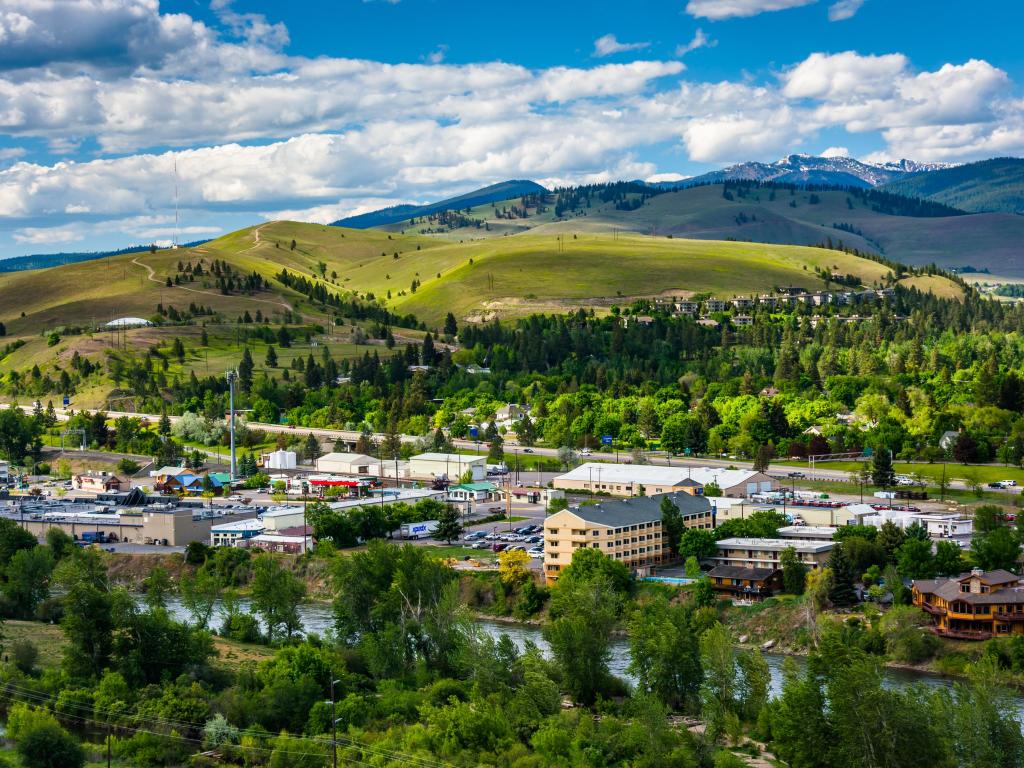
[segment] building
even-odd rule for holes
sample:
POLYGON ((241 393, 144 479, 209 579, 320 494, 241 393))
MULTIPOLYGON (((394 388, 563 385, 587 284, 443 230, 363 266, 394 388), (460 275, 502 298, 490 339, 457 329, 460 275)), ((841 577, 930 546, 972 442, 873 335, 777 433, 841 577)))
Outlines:
POLYGON ((148 474, 150 478, 155 478, 158 483, 161 482, 167 478, 187 472, 187 467, 183 466, 164 466, 154 470, 150 470, 148 474))
POLYGON ((170 546, 183 546, 194 541, 209 541, 210 530, 216 518, 203 508, 177 504, 155 503, 136 506, 110 506, 70 502, 24 502, 10 509, 7 516, 41 539, 50 528, 59 528, 77 540, 91 540, 99 542, 121 542, 170 546))
MULTIPOLYGON (((664 495, 605 501, 595 505, 584 505, 557 512, 546 519, 544 525, 545 552, 544 573, 549 582, 556 580, 560 571, 570 564, 575 551, 582 547, 597 549, 624 564, 636 575, 648 575, 652 566, 658 565, 670 559, 668 544, 662 541, 661 506, 664 495)), ((677 492, 667 495, 679 510, 687 527, 712 528, 714 524, 712 508, 707 499, 684 492, 677 492)))
POLYGON ((471 472, 473 482, 486 480, 486 457, 482 456, 428 452, 414 456, 409 459, 409 472, 411 477, 423 479, 432 479, 444 476, 450 479, 461 478, 467 471, 471 472))
POLYGON ((302 554, 313 547, 313 540, 309 535, 277 533, 264 533, 250 538, 247 543, 250 549, 261 549, 265 551, 289 554, 302 554))
POLYGON ((779 560, 782 552, 793 547, 799 560, 812 569, 824 566, 827 562, 834 546, 834 542, 810 541, 778 538, 774 539, 762 538, 730 538, 717 541, 718 553, 706 560, 714 565, 723 565, 747 568, 779 568, 779 560))
POLYGON ((381 462, 377 459, 367 455, 355 453, 332 452, 324 455, 316 460, 316 471, 321 473, 351 475, 369 475, 378 473, 378 466, 381 462))
POLYGON ((74 476, 74 484, 77 489, 88 491, 99 492, 120 491, 125 484, 120 478, 106 471, 93 471, 91 470, 74 476))
POLYGON ((685 490, 700 496, 705 485, 716 483, 725 497, 748 497, 759 492, 769 492, 777 488, 777 481, 764 473, 751 470, 736 470, 707 467, 669 467, 649 465, 615 464, 589 462, 553 479, 553 487, 565 490, 581 490, 589 492, 603 491, 615 496, 633 496, 642 494, 657 494, 685 490))
POLYGON ((550 505, 551 501, 565 498, 565 492, 561 490, 551 489, 544 487, 534 487, 524 486, 511 488, 511 493, 516 500, 524 500, 529 503, 534 504, 542 504, 546 506, 550 505))
POLYGON ((220 546, 244 546, 248 540, 262 533, 266 529, 263 521, 257 518, 249 518, 210 526, 210 545, 215 547, 220 546))
POLYGON ((774 594, 782 588, 782 571, 776 568, 749 568, 736 566, 718 565, 711 569, 707 574, 713 589, 729 598, 754 601, 759 601, 774 594))
POLYGON ((493 483, 485 481, 481 482, 467 483, 449 486, 447 490, 448 496, 448 501, 455 502, 484 502, 493 499, 497 490, 493 483))
POLYGON ((10 482, 9 462, 5 461, 0 461, 0 484, 6 484, 10 482))
POLYGON ((829 526, 821 526, 807 525, 797 526, 796 525, 783 527, 778 529, 778 538, 802 541, 832 541, 837 530, 837 528, 829 526))
POLYGON ((297 466, 297 452, 280 449, 264 455, 264 468, 271 470, 294 470, 297 466))
POLYGON ((933 631, 940 636, 969 640, 983 640, 995 636, 1018 635, 1024 634, 1024 587, 1017 576, 1005 570, 984 572, 978 568, 955 577, 913 581, 913 603, 932 616, 934 621, 933 631))

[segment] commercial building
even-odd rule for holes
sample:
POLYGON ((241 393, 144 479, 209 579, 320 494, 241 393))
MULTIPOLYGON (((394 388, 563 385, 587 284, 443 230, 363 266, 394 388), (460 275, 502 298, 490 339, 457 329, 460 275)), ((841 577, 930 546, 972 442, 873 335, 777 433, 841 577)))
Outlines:
POLYGON ((106 471, 93 471, 91 470, 74 476, 74 485, 76 489, 95 492, 105 492, 121 490, 125 484, 120 478, 106 471))
POLYGON ((764 473, 751 470, 742 470, 707 467, 667 467, 651 465, 619 464, 587 462, 553 480, 553 488, 594 492, 605 492, 615 496, 635 496, 643 493, 648 495, 682 491, 699 495, 704 487, 713 483, 719 487, 724 497, 747 497, 760 492, 769 492, 777 488, 777 481, 764 473))
POLYGON ((41 538, 52 528, 59 528, 77 540, 182 546, 195 541, 208 541, 211 527, 219 519, 202 507, 163 503, 147 503, 129 506, 95 504, 69 501, 45 502, 27 500, 20 503, 12 502, 0 508, 5 516, 18 523, 29 532, 41 538))
POLYGON ((737 566, 719 565, 711 569, 707 574, 713 589, 724 596, 734 599, 758 601, 771 596, 782 588, 782 571, 775 568, 749 568, 737 566))
POLYGON ((482 482, 466 483, 449 486, 447 490, 448 500, 454 502, 483 502, 488 501, 494 498, 497 491, 496 486, 492 483, 486 481, 482 482))
POLYGON ((782 552, 793 547, 799 560, 812 569, 825 566, 835 545, 832 541, 805 541, 778 538, 774 539, 762 538, 730 538, 717 541, 718 552, 706 560, 714 566, 722 565, 749 568, 780 568, 779 562, 782 552))
POLYGON ((652 566, 658 565, 670 559, 668 544, 662 540, 661 502, 666 496, 677 506, 687 527, 710 528, 714 526, 712 507, 706 498, 681 492, 661 496, 643 497, 607 501, 593 505, 583 505, 557 512, 546 519, 544 525, 545 552, 544 573, 549 582, 557 579, 560 572, 571 563, 574 552, 581 547, 597 549, 606 555, 622 562, 638 576, 648 575, 652 566))
POLYGON ((482 456, 428 452, 414 456, 409 459, 409 473, 411 477, 421 479, 433 479, 441 477, 452 479, 461 478, 467 471, 471 472, 473 482, 486 480, 486 457, 482 456))
POLYGON ((367 455, 355 453, 332 452, 324 455, 316 460, 316 472, 360 476, 364 476, 378 473, 379 460, 367 455))
POLYGON ((292 535, 280 533, 273 534, 260 534, 248 540, 247 545, 254 549, 262 549, 269 552, 292 554, 302 554, 313 547, 313 539, 307 535, 292 535))
POLYGON ((955 577, 913 581, 912 593, 914 604, 932 616, 934 621, 933 631, 942 636, 967 640, 984 640, 995 636, 1018 635, 1024 634, 1024 589, 1018 576, 1005 570, 985 571, 975 569, 955 577))
POLYGON ((211 546, 242 546, 250 539, 262 533, 265 529, 265 523, 260 518, 250 518, 248 519, 236 520, 211 526, 209 542, 211 546))

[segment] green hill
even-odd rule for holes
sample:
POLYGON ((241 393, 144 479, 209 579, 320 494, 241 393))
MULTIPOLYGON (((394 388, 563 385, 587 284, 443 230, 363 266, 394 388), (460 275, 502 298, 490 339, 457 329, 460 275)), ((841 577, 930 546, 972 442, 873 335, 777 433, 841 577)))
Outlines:
POLYGON ((621 199, 603 202, 596 198, 556 218, 550 197, 543 210, 524 208, 520 198, 479 206, 447 223, 439 216, 388 225, 389 231, 421 234, 443 239, 490 238, 525 232, 550 235, 578 232, 603 233, 625 230, 639 233, 712 240, 729 240, 798 245, 838 244, 886 256, 895 261, 915 265, 937 264, 947 268, 971 266, 1005 276, 1024 276, 1024 253, 1018 244, 1024 241, 1024 217, 1006 213, 980 213, 968 215, 897 215, 914 209, 914 201, 908 200, 904 207, 889 208, 855 193, 842 190, 822 191, 765 187, 731 188, 729 200, 722 184, 713 184, 673 190, 645 198, 635 193, 626 195, 627 205, 621 199))
POLYGON ((971 164, 914 175, 888 185, 884 188, 898 194, 925 198, 951 205, 966 211, 987 212, 1024 213, 1024 158, 996 158, 971 164))

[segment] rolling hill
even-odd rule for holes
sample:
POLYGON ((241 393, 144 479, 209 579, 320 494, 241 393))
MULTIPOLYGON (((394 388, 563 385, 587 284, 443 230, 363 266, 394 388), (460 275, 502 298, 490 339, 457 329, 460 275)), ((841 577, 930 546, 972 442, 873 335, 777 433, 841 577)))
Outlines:
POLYGON ((445 210, 457 210, 530 194, 542 194, 548 191, 544 187, 531 181, 523 180, 512 180, 502 182, 455 197, 424 205, 400 205, 350 217, 333 222, 331 226, 338 226, 362 229, 380 226, 418 217, 425 216, 445 210))
POLYGON ((417 233, 451 240, 500 237, 527 232, 546 234, 582 232, 605 233, 617 230, 707 240, 735 240, 778 244, 817 245, 829 242, 883 255, 893 260, 914 265, 936 264, 946 268, 971 267, 1010 277, 1024 277, 1024 217, 1007 213, 984 213, 935 216, 897 215, 915 208, 911 200, 904 206, 887 207, 869 195, 840 190, 810 192, 806 190, 752 186, 729 192, 730 200, 722 183, 679 188, 646 197, 636 194, 628 195, 629 206, 619 199, 603 201, 596 197, 556 218, 553 204, 524 211, 521 198, 478 206, 456 221, 461 226, 440 226, 440 221, 398 222, 385 227, 395 233, 417 233))
POLYGON ((926 173, 915 174, 885 185, 885 189, 898 194, 926 198, 972 212, 1000 212, 1024 214, 1024 158, 996 158, 988 160, 926 173))

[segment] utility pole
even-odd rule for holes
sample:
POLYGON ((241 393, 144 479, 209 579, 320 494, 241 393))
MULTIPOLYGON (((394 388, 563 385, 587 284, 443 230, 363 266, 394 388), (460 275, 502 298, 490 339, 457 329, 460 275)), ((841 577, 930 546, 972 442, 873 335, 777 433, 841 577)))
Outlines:
POLYGON ((336 716, 336 700, 335 687, 340 681, 332 678, 331 685, 331 694, 332 730, 332 760, 333 768, 337 768, 337 723, 338 719, 336 716))
POLYGON ((234 482, 236 475, 235 424, 234 393, 235 382, 237 378, 237 372, 233 370, 229 370, 225 373, 229 389, 230 447, 230 480, 234 482))

